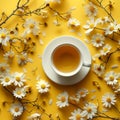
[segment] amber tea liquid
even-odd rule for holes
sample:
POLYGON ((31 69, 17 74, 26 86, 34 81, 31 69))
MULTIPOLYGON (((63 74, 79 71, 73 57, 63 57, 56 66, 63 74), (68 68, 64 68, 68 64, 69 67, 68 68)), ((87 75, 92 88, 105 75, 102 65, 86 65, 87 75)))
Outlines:
POLYGON ((77 48, 72 45, 66 44, 65 45, 61 45, 54 50, 52 58, 53 63, 56 68, 57 69, 62 72, 67 73, 71 72, 75 70, 76 70, 80 63, 80 53, 77 48))

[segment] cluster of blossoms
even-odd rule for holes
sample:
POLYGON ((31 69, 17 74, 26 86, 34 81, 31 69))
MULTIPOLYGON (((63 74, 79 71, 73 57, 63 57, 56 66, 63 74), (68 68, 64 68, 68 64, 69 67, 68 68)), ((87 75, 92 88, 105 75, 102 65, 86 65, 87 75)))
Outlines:
MULTIPOLYGON (((92 102, 87 102, 86 100, 86 96, 90 93, 87 89, 83 88, 81 88, 76 92, 75 96, 70 96, 67 91, 65 91, 61 93, 57 96, 57 101, 56 103, 58 107, 62 109, 62 108, 67 107, 71 105, 75 105, 73 106, 78 107, 71 112, 71 117, 70 115, 69 120, 88 120, 101 117, 103 116, 99 115, 99 109, 98 104, 96 104, 92 102), (82 106, 81 104, 82 102, 82 106)), ((111 93, 107 93, 102 96, 101 100, 103 107, 108 108, 108 109, 115 105, 116 101, 117 101, 116 98, 115 94, 111 93)))

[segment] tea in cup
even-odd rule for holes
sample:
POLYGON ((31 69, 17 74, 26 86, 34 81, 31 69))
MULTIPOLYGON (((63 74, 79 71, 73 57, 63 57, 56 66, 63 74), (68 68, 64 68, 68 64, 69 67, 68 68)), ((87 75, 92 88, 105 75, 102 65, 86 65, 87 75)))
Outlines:
POLYGON ((83 64, 83 57, 81 51, 78 47, 73 44, 68 43, 64 43, 62 44, 61 42, 61 44, 55 47, 52 52, 51 57, 51 65, 54 71, 59 75, 65 77, 69 77, 77 74, 80 70, 83 64))

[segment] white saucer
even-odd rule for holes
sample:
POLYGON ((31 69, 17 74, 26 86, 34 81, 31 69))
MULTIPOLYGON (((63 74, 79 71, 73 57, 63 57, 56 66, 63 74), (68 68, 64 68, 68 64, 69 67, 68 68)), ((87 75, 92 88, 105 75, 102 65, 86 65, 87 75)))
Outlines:
POLYGON ((77 75, 70 77, 62 77, 56 74, 52 68, 50 64, 51 60, 50 61, 50 57, 55 46, 60 44, 63 43, 71 43, 82 49, 82 51, 81 51, 84 57, 83 60, 84 58, 85 63, 89 64, 90 65, 91 65, 91 56, 89 51, 85 44, 80 40, 74 37, 68 36, 63 36, 56 38, 49 43, 45 50, 43 54, 42 61, 42 63, 43 69, 45 73, 48 77, 49 79, 58 84, 63 85, 72 85, 77 83, 84 79, 88 73, 90 69, 90 66, 84 66, 82 68, 77 75))

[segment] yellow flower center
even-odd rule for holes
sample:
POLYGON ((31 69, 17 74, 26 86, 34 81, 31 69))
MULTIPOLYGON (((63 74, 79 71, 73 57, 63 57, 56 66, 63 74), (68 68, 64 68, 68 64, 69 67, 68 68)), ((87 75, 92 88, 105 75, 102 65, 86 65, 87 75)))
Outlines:
POLYGON ((5 79, 5 82, 9 82, 10 80, 7 76, 5 79))
POLYGON ((41 86, 42 89, 45 89, 46 87, 45 83, 44 85, 43 83, 41 86))
POLYGON ((10 59, 11 59, 15 56, 11 54, 7 57, 10 59))
POLYGON ((111 82, 112 81, 114 80, 114 76, 111 75, 110 78, 111 82))
POLYGON ((81 116, 82 115, 78 114, 76 116, 76 120, 80 120, 81 116))
POLYGON ((29 28, 32 29, 36 26, 34 24, 30 24, 29 28))
POLYGON ((111 99, 109 98, 108 97, 106 101, 109 103, 111 103, 111 99))
POLYGON ((89 26, 91 27, 89 28, 94 28, 94 24, 91 23, 89 26))
POLYGON ((16 77, 16 81, 20 82, 19 81, 21 80, 20 77, 16 77))
POLYGON ((61 99, 62 102, 65 102, 66 100, 65 96, 62 96, 61 99))
POLYGON ((96 9, 92 6, 90 6, 89 9, 93 14, 95 10, 96 9))
POLYGON ((17 106, 15 109, 15 112, 19 112, 19 108, 17 106))
POLYGON ((18 95, 21 95, 21 91, 19 89, 17 92, 18 95))
POLYGON ((89 108, 87 109, 88 113, 91 113, 93 111, 91 110, 93 109, 89 108))
POLYGON ((100 38, 97 38, 96 41, 98 43, 100 43, 101 39, 100 41, 100 38))
POLYGON ((25 57, 23 56, 20 57, 21 61, 25 61, 25 57))
POLYGON ((113 31, 114 29, 114 27, 112 25, 110 28, 110 31, 113 31))
POLYGON ((105 53, 106 52, 108 51, 108 48, 105 48, 103 49, 105 53))
POLYGON ((1 68, 0 66, 0 71, 3 72, 5 72, 6 69, 3 65, 1 68))
POLYGON ((82 91, 81 90, 80 95, 84 95, 84 91, 82 91))
POLYGON ((6 34, 2 33, 1 36, 2 39, 5 39, 6 38, 6 34))

